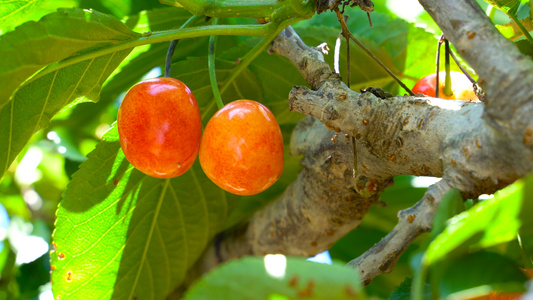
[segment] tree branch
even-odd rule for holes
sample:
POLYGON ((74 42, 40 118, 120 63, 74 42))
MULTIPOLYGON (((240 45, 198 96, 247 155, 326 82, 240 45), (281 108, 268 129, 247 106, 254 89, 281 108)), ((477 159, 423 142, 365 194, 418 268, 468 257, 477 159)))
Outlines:
POLYGON ((393 176, 404 174, 423 175, 442 177, 441 181, 429 188, 421 201, 411 208, 399 212, 399 223, 383 240, 348 265, 358 268, 366 283, 379 274, 391 271, 400 256, 416 237, 430 229, 434 214, 444 194, 453 187, 459 188, 464 197, 472 198, 485 193, 492 193, 533 171, 533 90, 529 86, 533 79, 533 63, 520 54, 514 45, 501 36, 473 0, 420 0, 464 58, 482 78, 481 84, 487 93, 486 104, 444 100, 427 97, 395 97, 383 99, 371 93, 358 93, 350 90, 330 68, 319 51, 306 45, 291 28, 285 29, 272 43, 270 51, 289 58, 312 88, 294 87, 289 96, 290 109, 316 118, 307 118, 298 125, 291 140, 291 151, 295 154, 303 154, 303 170, 280 198, 257 213, 246 223, 232 231, 223 233, 207 251, 192 272, 204 272, 225 260, 246 255, 262 255, 268 253, 310 256, 328 248, 346 233, 358 226, 371 205, 377 201, 380 193, 390 182, 393 176), (334 143, 332 139, 333 132, 316 120, 337 131, 341 131, 355 137, 357 150, 353 151, 350 141, 343 138, 334 143), (357 170, 352 170, 354 153, 357 159, 357 170))

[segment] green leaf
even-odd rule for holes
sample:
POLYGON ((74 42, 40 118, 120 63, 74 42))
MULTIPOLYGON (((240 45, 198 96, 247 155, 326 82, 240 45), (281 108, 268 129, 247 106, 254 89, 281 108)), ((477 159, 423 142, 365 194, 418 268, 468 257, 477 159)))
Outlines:
POLYGON ((189 300, 202 299, 232 299, 236 300, 243 299, 298 299, 302 298, 309 299, 365 299, 358 276, 352 269, 348 269, 342 264, 336 262, 332 265, 313 263, 300 258, 286 258, 285 262, 282 256, 275 256, 276 260, 273 264, 268 258, 273 256, 268 256, 264 259, 260 257, 248 257, 222 265, 206 275, 187 292, 185 299, 189 300), (279 270, 279 274, 275 271, 279 270))
POLYGON ((13 26, 17 24, 21 18, 23 18, 28 15, 33 11, 40 6, 43 0, 0 0, 0 29, 8 28, 13 26))
POLYGON ((98 12, 78 9, 60 9, 56 12, 46 16, 38 22, 29 22, 20 26, 14 31, 3 35, 0 44, 0 80, 5 85, 0 91, 0 109, 13 99, 13 92, 27 79, 41 68, 81 52, 131 40, 139 36, 130 30, 118 20, 98 12))
POLYGON ((444 259, 451 254, 460 255, 473 250, 485 248, 515 239, 521 227, 525 225, 525 219, 519 215, 525 204, 525 199, 524 195, 529 187, 525 183, 526 180, 520 180, 508 187, 496 193, 495 197, 491 199, 483 201, 469 210, 464 212, 449 220, 448 227, 430 243, 424 257, 424 265, 430 265, 444 259))
POLYGON ((440 297, 444 299, 453 294, 457 294, 457 298, 464 299, 469 299, 484 295, 494 291, 505 291, 524 292, 524 284, 527 280, 527 276, 520 270, 512 260, 495 253, 481 251, 464 256, 449 263, 440 281, 439 288, 440 297), (459 298, 459 294, 464 295, 459 298))
POLYGON ((117 129, 113 128, 82 165, 69 185, 57 212, 56 229, 53 236, 56 250, 52 255, 52 275, 54 296, 68 299, 162 299, 184 280, 187 270, 196 260, 211 239, 220 229, 236 197, 228 195, 217 187, 203 174, 198 163, 182 176, 172 179, 156 179, 139 172, 128 163, 120 149, 117 129))
POLYGON ((75 9, 68 9, 49 15, 37 23, 31 22, 19 27, 16 31, 6 34, 0 42, 0 80, 6 83, 5 88, 0 90, 0 104, 7 104, 0 110, 0 140, 5 142, 0 143, 0 177, 6 171, 10 164, 35 132, 48 125, 50 119, 66 105, 80 96, 85 96, 96 101, 102 85, 112 72, 129 53, 130 49, 88 59, 53 71, 26 83, 11 96, 12 92, 29 76, 39 68, 90 48, 107 46, 133 39, 138 35, 132 32, 119 21, 103 14, 75 9), (40 46, 31 45, 38 42, 40 46))
POLYGON ((517 10, 520 5, 520 0, 485 0, 485 2, 486 2, 509 14, 516 14, 517 10))

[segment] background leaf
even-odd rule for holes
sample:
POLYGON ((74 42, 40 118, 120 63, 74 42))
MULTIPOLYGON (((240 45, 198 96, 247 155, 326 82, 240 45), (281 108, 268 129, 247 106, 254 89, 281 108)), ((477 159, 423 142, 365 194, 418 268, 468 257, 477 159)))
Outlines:
POLYGON ((334 299, 338 300, 345 299, 366 299, 356 273, 342 264, 336 262, 332 265, 309 262, 299 258, 286 258, 286 268, 280 277, 273 276, 268 267, 268 261, 260 257, 247 257, 224 264, 206 275, 189 290, 184 299, 188 300, 199 299, 259 299, 334 299))
POLYGON ((495 253, 482 251, 467 255, 453 261, 448 264, 440 281, 439 288, 439 294, 443 299, 455 293, 463 293, 462 298, 473 298, 477 296, 482 296, 494 291, 507 291, 524 292, 524 285, 527 280, 527 276, 518 268, 513 261, 495 253), (471 295, 464 295, 469 292, 471 295))

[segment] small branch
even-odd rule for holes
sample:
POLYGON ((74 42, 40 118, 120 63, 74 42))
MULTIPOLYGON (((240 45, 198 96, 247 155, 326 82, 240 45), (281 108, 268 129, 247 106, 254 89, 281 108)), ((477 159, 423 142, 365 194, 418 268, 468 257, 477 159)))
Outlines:
POLYGON ((367 251, 362 255, 348 263, 348 266, 358 269, 360 277, 364 284, 368 284, 376 276, 383 273, 388 273, 392 271, 398 260, 411 243, 422 234, 431 230, 432 226, 433 217, 441 200, 451 187, 446 180, 442 180, 437 183, 429 187, 424 196, 419 202, 412 207, 398 212, 399 221, 393 230, 385 236, 382 240, 367 251))

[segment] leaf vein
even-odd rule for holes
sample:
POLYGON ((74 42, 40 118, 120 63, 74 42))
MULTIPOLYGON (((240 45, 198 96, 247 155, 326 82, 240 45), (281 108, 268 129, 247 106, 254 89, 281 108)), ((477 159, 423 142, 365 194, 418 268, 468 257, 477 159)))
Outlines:
POLYGON ((133 299, 133 292, 137 286, 140 275, 146 258, 151 241, 154 230, 155 225, 158 218, 164 197, 170 181, 168 178, 163 185, 163 189, 159 198, 153 218, 150 230, 149 231, 145 247, 142 254, 140 267, 138 271, 134 282, 132 286, 132 291, 128 299, 133 299))

